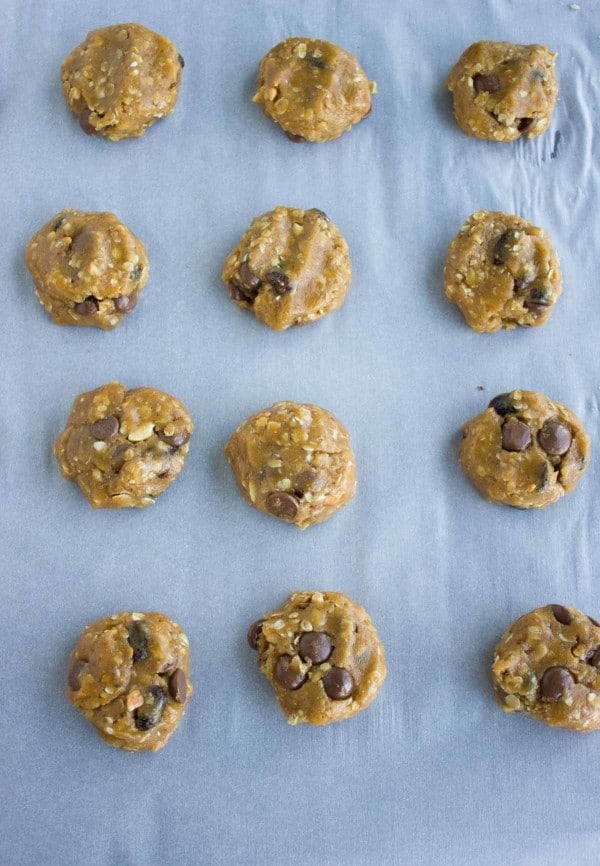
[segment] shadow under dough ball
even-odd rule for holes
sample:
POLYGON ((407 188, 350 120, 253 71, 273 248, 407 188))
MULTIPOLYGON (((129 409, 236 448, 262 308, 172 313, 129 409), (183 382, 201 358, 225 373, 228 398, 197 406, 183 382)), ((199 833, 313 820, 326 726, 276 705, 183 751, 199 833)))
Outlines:
POLYGON ((325 521, 353 499, 356 487, 355 461, 348 432, 332 413, 312 404, 300 404, 288 401, 277 403, 245 420, 231 437, 224 451, 243 495, 250 505, 264 513, 304 529, 311 525, 325 521))
POLYGON ((71 52, 62 64, 61 75, 63 92, 69 108, 78 116, 81 128, 89 135, 100 135, 113 141, 142 135, 158 120, 172 113, 177 101, 184 62, 171 40, 139 24, 129 23, 114 25, 90 32, 84 41, 71 52))
POLYGON ((156 751, 162 748, 181 722, 193 691, 189 676, 189 642, 183 630, 170 618, 158 612, 137 613, 122 612, 92 623, 85 628, 71 654, 67 678, 67 698, 96 728, 103 739, 111 745, 130 751, 156 751))
POLYGON ((145 507, 154 503, 156 497, 167 488, 182 470, 194 424, 184 405, 170 395, 148 387, 129 390, 119 382, 112 382, 76 397, 64 431, 55 442, 54 451, 63 477, 78 484, 91 506, 98 508, 145 507))
POLYGON ((276 331, 283 331, 291 326, 310 323, 337 309, 343 304, 351 281, 351 264, 347 245, 338 228, 318 209, 302 210, 280 206, 256 218, 224 263, 222 278, 228 287, 232 300, 240 307, 253 310, 255 317, 276 331))
POLYGON ((528 715, 546 724, 582 732, 600 729, 600 623, 574 608, 556 604, 552 604, 530 611, 511 624, 496 646, 492 672, 492 681, 496 699, 504 711, 528 715))
POLYGON ((467 220, 449 247, 444 271, 445 293, 448 300, 460 309, 468 325, 477 332, 494 332, 503 328, 542 326, 549 318, 555 303, 562 293, 562 276, 559 260, 550 238, 544 230, 517 216, 496 212, 478 211, 467 220))
POLYGON ((464 471, 480 494, 489 501, 521 508, 541 508, 553 503, 575 488, 589 466, 591 445, 590 440, 581 422, 573 412, 565 406, 537 392, 516 390, 496 396, 485 411, 465 424, 460 449, 460 461, 464 471))
POLYGON ((32 237, 26 248, 25 256, 26 264, 33 278, 38 298, 55 323, 62 325, 94 326, 106 330, 116 327, 137 305, 140 293, 148 278, 149 266, 144 244, 112 213, 89 213, 68 209, 58 213, 32 237))
POLYGON ((337 138, 371 112, 371 94, 376 91, 376 84, 368 80, 357 59, 351 54, 333 43, 318 39, 295 37, 285 40, 271 49, 260 62, 257 91, 253 98, 254 102, 260 105, 268 116, 280 125, 293 142, 305 141, 321 142, 337 138))
POLYGON ((447 86, 453 95, 455 117, 460 128, 467 134, 482 139, 507 142, 522 137, 533 138, 543 133, 549 125, 557 98, 558 86, 555 71, 556 54, 543 45, 520 45, 507 42, 479 41, 466 49, 448 76, 447 86))
POLYGON ((294 592, 281 608, 266 615, 249 628, 248 644, 258 652, 260 669, 272 685, 278 701, 290 724, 306 723, 323 725, 349 718, 366 708, 376 697, 386 677, 386 665, 383 647, 371 619, 363 608, 341 592, 294 592))

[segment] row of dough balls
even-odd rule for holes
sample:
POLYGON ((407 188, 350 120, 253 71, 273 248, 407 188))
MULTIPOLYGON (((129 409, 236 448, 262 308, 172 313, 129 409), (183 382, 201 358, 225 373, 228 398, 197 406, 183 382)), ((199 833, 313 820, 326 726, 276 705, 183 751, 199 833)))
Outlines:
MULTIPOLYGON (((78 485, 94 508, 144 507, 154 503, 157 496, 170 485, 183 468, 194 424, 185 406, 173 396, 148 387, 129 390, 116 381, 77 396, 65 428, 53 447, 63 476, 78 485)), ((315 405, 282 401, 246 419, 230 438, 224 450, 244 498, 254 508, 303 529, 324 521, 352 500, 356 487, 356 465, 348 431, 332 413, 315 405)), ((580 420, 569 408, 536 392, 518 390, 495 397, 485 411, 465 424, 460 451, 461 466, 478 491, 489 501, 524 508, 546 507, 574 489, 590 463, 590 440, 580 420)))

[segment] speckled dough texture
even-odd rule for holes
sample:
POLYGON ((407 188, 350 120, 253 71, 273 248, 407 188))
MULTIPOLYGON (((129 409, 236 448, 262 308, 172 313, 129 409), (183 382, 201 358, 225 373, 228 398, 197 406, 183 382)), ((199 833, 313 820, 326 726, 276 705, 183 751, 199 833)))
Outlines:
POLYGON ((26 264, 33 278, 38 298, 56 324, 91 326, 106 330, 114 328, 136 307, 140 293, 148 278, 149 266, 144 244, 112 213, 88 213, 67 208, 53 216, 32 238, 25 249, 26 264))
POLYGON ((481 41, 471 45, 462 55, 450 73, 447 82, 448 89, 453 93, 455 117, 461 129, 470 135, 487 140, 509 142, 521 137, 534 138, 543 133, 549 125, 557 98, 558 88, 555 72, 556 55, 543 45, 519 45, 508 42, 481 41))
POLYGON ((591 443, 582 423, 569 408, 537 392, 516 390, 496 396, 485 411, 465 424, 460 449, 460 462, 465 472, 477 490, 489 501, 521 508, 541 508, 555 502, 565 494, 573 490, 588 467, 590 460, 591 443))
POLYGON ((249 642, 258 652, 260 669, 272 685, 278 701, 290 724, 306 723, 323 725, 349 718, 367 707, 376 697, 386 676, 386 665, 383 647, 374 626, 365 610, 341 592, 294 592, 281 608, 268 614, 251 627, 248 637, 249 642))
POLYGON ((154 503, 156 497, 172 483, 183 467, 194 425, 184 405, 171 395, 146 387, 129 390, 119 382, 112 382, 76 397, 65 429, 54 444, 54 452, 64 477, 78 484, 91 505, 96 508, 145 507, 154 503))
POLYGON ((84 630, 71 654, 67 680, 66 696, 81 713, 95 726, 103 739, 109 744, 129 751, 158 750, 163 747, 180 723, 192 694, 192 687, 189 677, 189 643, 184 631, 172 620, 163 614, 155 612, 141 613, 121 612, 90 624, 84 630))
POLYGON ((355 461, 348 432, 332 413, 312 404, 300 404, 284 400, 254 415, 242 423, 227 443, 225 452, 245 500, 262 512, 294 524, 301 529, 326 520, 348 503, 353 497, 356 487, 355 461))
POLYGON ((310 323, 339 308, 345 299, 351 279, 351 264, 347 245, 338 228, 323 212, 317 209, 303 210, 281 206, 256 218, 224 263, 222 278, 229 288, 231 299, 240 307, 253 310, 258 319, 276 331, 285 330, 291 326, 310 323))
POLYGON ((600 625, 596 620, 571 607, 553 604, 530 611, 522 616, 509 627, 496 646, 492 674, 495 697, 506 712, 524 713, 550 726, 557 726, 583 732, 600 728, 600 625))
POLYGON ((293 141, 323 142, 338 137, 369 114, 371 107, 371 93, 375 92, 375 85, 368 80, 358 61, 353 55, 336 45, 323 40, 300 37, 294 37, 281 42, 269 51, 259 64, 258 89, 252 100, 261 106, 269 117, 279 124, 293 141))
POLYGON ((460 309, 468 325, 477 332, 494 332, 502 328, 542 326, 549 318, 555 303, 562 292, 562 276, 559 260, 551 240, 544 230, 517 216, 496 212, 478 211, 469 217, 449 247, 444 276, 446 298, 460 309))
POLYGON ((114 25, 90 32, 82 44, 76 47, 63 62, 61 70, 62 89, 68 106, 79 118, 81 127, 88 135, 100 135, 114 141, 130 137, 139 137, 158 120, 172 113, 178 98, 183 60, 170 40, 139 24, 129 23, 114 25))

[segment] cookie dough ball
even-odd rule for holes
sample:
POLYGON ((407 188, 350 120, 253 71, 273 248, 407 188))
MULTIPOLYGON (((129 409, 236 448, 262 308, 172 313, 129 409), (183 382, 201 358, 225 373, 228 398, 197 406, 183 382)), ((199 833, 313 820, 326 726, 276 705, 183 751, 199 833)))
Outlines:
POLYGON ((136 307, 140 293, 148 278, 149 266, 144 244, 112 213, 89 213, 68 209, 57 214, 33 236, 26 248, 26 264, 33 278, 37 296, 56 324, 93 326, 106 330, 114 328, 136 307))
POLYGON ((110 26, 90 32, 83 43, 75 48, 63 62, 61 72, 63 92, 69 108, 77 115, 83 131, 91 135, 100 135, 114 141, 125 138, 142 136, 156 121, 172 113, 178 97, 184 61, 170 40, 138 24, 130 23, 110 26))
POLYGON ((332 413, 312 404, 300 404, 288 401, 277 403, 247 419, 232 436, 226 446, 225 452, 245 500, 258 510, 304 529, 313 524, 325 521, 352 499, 356 486, 355 461, 348 433, 332 413))
POLYGON ((507 629, 496 647, 492 675, 495 697, 506 712, 521 712, 552 726, 557 726, 583 732, 600 728, 600 623, 572 607, 552 604, 534 610, 522 616, 507 629))
POLYGON ((293 325, 307 324, 339 308, 345 299, 351 279, 351 266, 347 244, 335 224, 319 209, 302 210, 280 206, 274 210, 254 219, 237 246, 227 257, 221 277, 229 288, 231 298, 240 307, 253 310, 257 318, 274 330, 281 331, 293 325))
POLYGON ((445 292, 447 299, 461 310, 468 325, 477 332, 494 332, 502 328, 543 325, 549 318, 555 303, 562 292, 562 277, 559 261, 551 240, 544 230, 517 216, 496 212, 478 211, 468 219, 450 245, 445 268, 445 292))
POLYGON ((163 614, 155 612, 141 613, 121 612, 88 625, 84 630, 71 655, 67 681, 67 698, 97 729, 103 739, 111 745, 130 751, 159 750, 164 746, 181 721, 192 693, 192 687, 189 677, 189 641, 180 626, 163 614))
POLYGON ((369 616, 364 609, 341 592, 294 592, 281 609, 271 612, 251 626, 248 635, 248 644, 258 651, 260 668, 273 687, 278 701, 290 724, 307 723, 321 725, 349 718, 367 707, 376 697, 386 676, 386 666, 383 647, 369 616))
POLYGON ((543 45, 519 45, 508 42, 479 41, 470 46, 462 55, 447 79, 447 87, 453 93, 455 117, 461 129, 466 133, 475 137, 495 141, 512 141, 520 137, 535 138, 548 128, 557 98, 558 88, 555 72, 556 55, 543 45))
POLYGON ((261 106, 267 115, 281 126, 290 140, 320 142, 336 138, 371 112, 371 95, 376 89, 374 82, 369 82, 357 59, 351 54, 338 46, 323 40, 295 37, 281 42, 269 51, 259 64, 258 89, 252 100, 261 106))
POLYGON ((460 461, 465 472, 481 495, 489 501, 521 508, 541 508, 555 502, 568 492, 574 489, 589 465, 590 455, 590 440, 581 422, 571 410, 537 392, 516 390, 495 397, 484 412, 465 424, 460 451, 460 461))
POLYGON ((91 505, 96 508, 145 507, 154 503, 156 497, 171 484, 180 472, 189 449, 189 440, 194 427, 191 417, 182 403, 168 394, 146 387, 129 390, 117 381, 77 396, 63 433, 56 440, 54 452, 64 477, 78 484, 91 505))

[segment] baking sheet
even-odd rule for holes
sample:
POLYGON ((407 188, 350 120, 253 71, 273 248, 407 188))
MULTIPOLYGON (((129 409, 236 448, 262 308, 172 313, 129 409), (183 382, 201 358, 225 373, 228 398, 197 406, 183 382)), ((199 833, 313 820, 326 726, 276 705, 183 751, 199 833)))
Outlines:
POLYGON ((336 1, 223 3, 4 0, 0 82, 0 138, 4 219, 0 235, 2 439, 0 457, 3 553, 0 863, 12 864, 381 864, 598 864, 600 738, 557 731, 498 712, 487 681, 492 647, 509 621, 534 606, 557 601, 600 615, 598 458, 574 494, 541 514, 489 506, 475 494, 456 463, 459 426, 498 392, 520 387, 540 390, 572 407, 598 439, 600 384, 598 269, 600 4, 583 0, 577 9, 557 0, 336 1), (68 652, 86 622, 121 609, 161 609, 183 625, 190 639, 196 693, 181 727, 162 754, 133 756, 108 748, 62 696, 68 652), (388 650, 389 677, 377 702, 360 717, 328 728, 288 727, 243 638, 248 624, 296 588, 342 589, 367 607, 388 650), (50 451, 76 393, 114 379, 168 390, 185 402, 198 424, 184 472, 151 510, 132 512, 92 511, 76 487, 63 481, 50 451), (249 509, 239 496, 221 449, 241 419, 280 398, 311 401, 333 410, 352 432, 360 483, 355 501, 328 523, 301 533, 249 509), (345 308, 316 325, 274 334, 232 306, 218 278, 223 260, 254 215, 280 204, 322 208, 339 225, 350 246, 355 276, 345 308), (54 326, 39 306, 23 264, 23 245, 48 216, 64 207, 115 211, 147 244, 152 274, 136 314, 112 333, 54 326), (562 260, 566 291, 544 328, 485 336, 471 332, 442 296, 442 269, 447 245, 469 213, 481 207, 519 213, 550 231, 562 260), (57 75, 62 58, 94 27, 132 19, 169 35, 187 61, 176 113, 139 140, 116 143, 86 138, 64 104, 57 75), (273 44, 290 35, 323 36, 355 52, 379 88, 371 117, 335 143, 292 145, 250 100, 258 60, 273 44), (534 141, 495 145, 467 138, 454 123, 443 79, 466 45, 480 38, 546 43, 559 52, 560 98, 549 133, 534 141))

